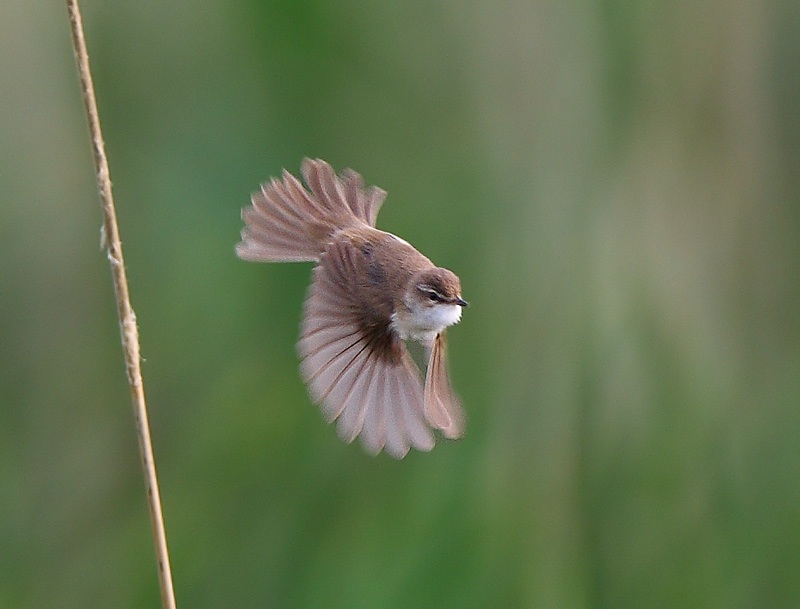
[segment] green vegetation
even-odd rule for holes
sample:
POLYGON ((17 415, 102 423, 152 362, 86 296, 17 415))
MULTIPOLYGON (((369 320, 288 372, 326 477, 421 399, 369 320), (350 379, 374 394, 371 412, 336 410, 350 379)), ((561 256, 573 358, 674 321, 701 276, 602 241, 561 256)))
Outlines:
MULTIPOLYGON (((568 3, 196 1, 150 3, 83 1, 84 21, 110 163, 134 308, 138 316, 152 429, 179 607, 461 608, 738 608, 795 606, 800 595, 800 16, 791 2, 568 3), (286 168, 296 174, 305 155, 352 167, 389 192, 378 226, 398 234, 459 275, 470 306, 448 336, 452 377, 469 416, 466 438, 399 461, 342 444, 309 400, 299 375, 294 345, 311 265, 250 265, 235 258, 241 210, 258 184, 286 168)), ((158 607, 158 584, 107 263, 98 247, 99 214, 89 144, 63 5, 16 2, 0 6, 4 77, 0 83, 0 608, 158 607)))

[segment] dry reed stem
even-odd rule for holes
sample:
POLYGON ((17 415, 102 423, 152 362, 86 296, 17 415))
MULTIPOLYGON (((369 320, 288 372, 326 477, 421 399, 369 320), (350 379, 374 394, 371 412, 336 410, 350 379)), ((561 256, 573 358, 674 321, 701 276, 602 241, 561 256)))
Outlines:
POLYGON ((130 387, 151 522, 153 538, 156 551, 163 609, 172 609, 176 607, 159 492, 148 421, 142 376, 139 340, 135 314, 131 306, 122 250, 111 187, 110 174, 104 146, 80 12, 77 0, 67 0, 67 4, 76 59, 84 102, 86 109, 91 137, 103 218, 104 245, 111 268, 127 374, 130 387))

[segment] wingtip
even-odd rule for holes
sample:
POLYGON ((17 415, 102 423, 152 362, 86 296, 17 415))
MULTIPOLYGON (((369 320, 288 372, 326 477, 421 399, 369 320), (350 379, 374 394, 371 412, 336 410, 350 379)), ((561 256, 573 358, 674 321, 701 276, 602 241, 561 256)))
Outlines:
POLYGON ((463 436, 465 429, 466 417, 462 408, 460 400, 452 388, 449 379, 446 363, 446 342, 445 333, 441 332, 436 338, 430 352, 424 387, 424 402, 425 418, 431 426, 439 430, 447 439, 457 439, 463 436))

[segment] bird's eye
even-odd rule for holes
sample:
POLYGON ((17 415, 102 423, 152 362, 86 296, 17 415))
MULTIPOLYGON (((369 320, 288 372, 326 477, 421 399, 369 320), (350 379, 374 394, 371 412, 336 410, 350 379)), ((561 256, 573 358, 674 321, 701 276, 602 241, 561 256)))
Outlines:
POLYGON ((431 301, 438 302, 442 300, 441 296, 438 293, 434 291, 428 291, 427 293, 428 297, 431 301))

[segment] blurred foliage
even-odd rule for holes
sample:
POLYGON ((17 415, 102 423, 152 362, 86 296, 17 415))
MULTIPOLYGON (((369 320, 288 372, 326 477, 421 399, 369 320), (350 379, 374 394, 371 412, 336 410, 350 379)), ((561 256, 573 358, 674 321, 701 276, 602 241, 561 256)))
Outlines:
MULTIPOLYGON (((800 590, 800 13, 797 3, 775 0, 565 3, 548 0, 529 2, 172 1, 127 3, 85 0, 83 10, 145 362, 144 369, 179 607, 776 607, 796 605, 800 590), (305 154, 354 168, 390 193, 378 223, 460 275, 470 307, 450 336, 451 368, 470 417, 467 437, 398 462, 342 444, 311 403, 298 375, 294 346, 310 265, 252 265, 235 259, 240 210, 259 183, 286 168, 296 173, 305 154)), ((11 2, 1 5, 0 205, 0 607, 157 607, 156 572, 107 265, 98 245, 99 216, 88 140, 63 5, 11 2)))

